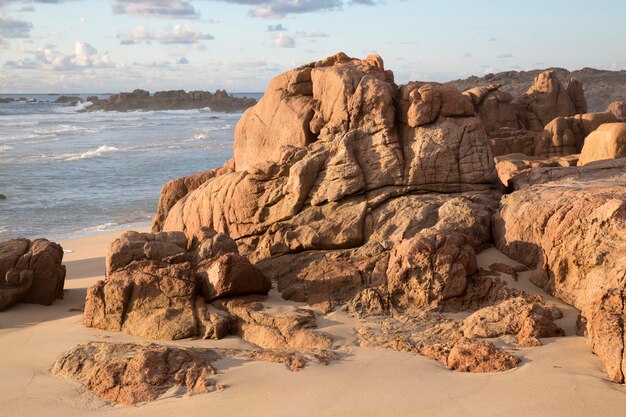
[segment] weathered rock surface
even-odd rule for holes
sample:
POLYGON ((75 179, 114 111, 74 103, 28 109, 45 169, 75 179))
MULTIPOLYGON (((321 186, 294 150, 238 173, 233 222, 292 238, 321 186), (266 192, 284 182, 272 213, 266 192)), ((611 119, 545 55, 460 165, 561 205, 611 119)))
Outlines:
POLYGON ((160 213, 153 226, 157 230, 183 230, 189 237, 201 227, 206 226, 230 235, 237 243, 241 252, 249 256, 268 275, 277 280, 284 297, 319 305, 351 300, 360 289, 385 285, 389 252, 398 239, 409 239, 423 229, 432 227, 443 218, 460 220, 466 227, 466 237, 476 249, 489 240, 489 214, 495 207, 499 195, 492 190, 495 186, 495 171, 483 124, 476 116, 471 100, 454 89, 435 83, 412 82, 399 87, 393 81, 393 74, 384 68, 381 57, 373 55, 361 61, 341 54, 296 69, 275 77, 260 103, 247 111, 238 124, 235 141, 235 171, 213 177, 160 213))
POLYGON ((156 339, 173 340, 196 336, 212 337, 225 331, 218 322, 212 328, 207 331, 207 322, 214 322, 211 318, 199 313, 196 296, 202 296, 205 303, 221 297, 251 294, 266 294, 272 286, 268 278, 245 258, 238 254, 235 243, 227 236, 203 228, 189 242, 182 232, 152 233, 127 232, 110 244, 107 253, 106 263, 107 275, 104 281, 100 281, 88 290, 83 319, 85 326, 114 331, 119 331, 156 339))
POLYGON ((223 90, 218 90, 214 93, 203 91, 196 91, 186 92, 182 90, 168 91, 160 91, 151 96, 148 91, 137 89, 132 92, 115 94, 106 99, 100 99, 94 96, 88 98, 92 104, 82 111, 138 111, 179 110, 209 108, 214 111, 227 112, 241 111, 257 103, 254 98, 240 98, 232 96, 223 90))
POLYGON ((609 159, 622 158, 626 157, 626 123, 605 123, 586 137, 584 143, 580 156, 578 164, 583 165, 591 162, 609 159))
POLYGON ((575 114, 575 116, 565 117, 557 117, 545 126, 541 139, 535 146, 534 155, 548 157, 576 154, 580 153, 587 136, 604 124, 618 121, 614 114, 609 112, 601 113, 575 114))
POLYGON ((0 243, 0 311, 4 310, 19 302, 48 305, 52 304, 54 300, 62 298, 66 270, 62 264, 63 252, 61 246, 45 239, 30 240, 18 238, 0 243))
MULTIPOLYGON (((526 108, 524 125, 530 130, 540 131, 551 121, 560 116, 572 116, 578 113, 576 106, 572 101, 572 96, 570 93, 570 88, 565 88, 557 78, 555 72, 547 70, 538 75, 533 84, 524 95, 520 98, 519 103, 526 108)), ((579 82, 576 86, 572 87, 574 90, 580 87, 579 82)))
POLYGON ((210 179, 223 174, 234 171, 234 160, 231 160, 221 167, 208 171, 198 173, 169 181, 162 187, 156 213, 153 222, 153 231, 160 231, 167 214, 173 206, 191 192, 199 187, 210 179))
POLYGON ((494 217, 494 237, 496 246, 510 257, 534 269, 531 280, 549 293, 580 309, 587 323, 587 331, 592 349, 603 361, 610 379, 617 382, 624 382, 624 330, 621 318, 623 313, 626 257, 626 175, 623 160, 597 162, 581 167, 555 168, 539 168, 528 186, 503 198, 501 211, 494 217))

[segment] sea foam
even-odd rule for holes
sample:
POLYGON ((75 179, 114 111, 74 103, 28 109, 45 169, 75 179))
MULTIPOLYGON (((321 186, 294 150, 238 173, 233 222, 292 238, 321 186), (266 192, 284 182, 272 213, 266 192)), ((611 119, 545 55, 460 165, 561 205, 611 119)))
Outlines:
POLYGON ((96 149, 87 151, 82 153, 66 155, 65 161, 70 161, 86 159, 103 156, 105 154, 112 153, 120 151, 120 149, 116 147, 112 146, 102 145, 96 149))

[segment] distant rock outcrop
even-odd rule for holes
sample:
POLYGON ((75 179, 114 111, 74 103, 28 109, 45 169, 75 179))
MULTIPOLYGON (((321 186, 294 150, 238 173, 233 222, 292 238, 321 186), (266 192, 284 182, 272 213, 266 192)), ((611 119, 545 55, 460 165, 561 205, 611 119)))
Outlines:
POLYGON ((48 305, 52 304, 54 300, 62 298, 66 271, 62 264, 63 252, 61 246, 45 239, 28 240, 19 238, 10 240, 0 243, 0 312, 20 302, 48 305))
MULTIPOLYGON (((580 93, 575 91, 578 87, 573 84, 568 95, 573 102, 577 103, 576 112, 580 113, 604 111, 611 102, 626 99, 626 70, 617 71, 601 70, 590 68, 585 68, 571 72, 562 68, 549 68, 561 82, 574 78, 583 85, 583 90, 588 109, 584 109, 583 103, 580 99, 580 93)), ((493 84, 500 84, 503 92, 511 93, 513 100, 518 100, 530 87, 538 75, 545 70, 538 69, 529 71, 508 71, 495 74, 488 74, 482 77, 472 76, 466 79, 452 81, 446 84, 451 85, 462 91, 468 90, 477 87, 493 84)))
POLYGON ((252 98, 240 98, 229 95, 225 90, 218 90, 214 93, 203 91, 195 91, 187 92, 181 90, 155 92, 152 96, 148 91, 137 89, 132 92, 115 94, 106 99, 100 99, 94 96, 87 98, 92 104, 84 109, 83 111, 137 111, 182 110, 205 108, 210 108, 214 111, 227 112, 233 112, 242 111, 256 104, 256 100, 252 98))

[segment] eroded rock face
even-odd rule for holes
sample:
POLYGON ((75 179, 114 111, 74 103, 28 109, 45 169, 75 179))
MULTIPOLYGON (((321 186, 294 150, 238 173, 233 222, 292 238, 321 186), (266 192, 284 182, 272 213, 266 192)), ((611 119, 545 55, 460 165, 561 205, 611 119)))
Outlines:
POLYGON ((49 305, 55 300, 63 297, 63 289, 66 271, 62 264, 63 252, 61 246, 45 239, 37 239, 32 241, 25 239, 14 239, 0 243, 0 311, 4 310, 19 302, 49 305))
POLYGON ((545 126, 542 138, 536 146, 534 155, 549 157, 581 153, 580 152, 585 142, 585 138, 603 124, 617 121, 616 117, 611 113, 607 112, 605 113, 600 113, 578 114, 574 116, 566 117, 557 117, 545 126))
POLYGON ((269 279, 245 258, 237 253, 236 245, 229 237, 207 229, 201 229, 189 242, 182 232, 141 233, 127 232, 110 244, 106 254, 107 277, 88 290, 83 319, 85 326, 114 331, 119 331, 156 339, 173 340, 196 336, 213 337, 224 332, 223 324, 213 323, 218 319, 205 316, 205 310, 198 303, 196 297, 201 295, 204 303, 223 297, 251 294, 267 294, 271 286, 269 279))
POLYGON ((178 201, 210 179, 223 174, 234 171, 234 160, 230 159, 224 166, 208 171, 198 173, 169 181, 163 186, 161 190, 156 214, 153 220, 153 230, 156 231, 160 230, 169 211, 178 201))
POLYGON ((590 134, 585 139, 584 146, 581 152, 578 165, 584 165, 591 162, 609 159, 622 158, 626 157, 626 123, 606 123, 601 126, 590 134))
POLYGON ((540 168, 528 187, 504 197, 501 210, 494 218, 494 236, 496 247, 510 257, 534 269, 531 280, 549 293, 580 309, 586 321, 591 346, 604 363, 610 378, 617 382, 625 381, 622 369, 623 353, 624 330, 620 320, 623 303, 623 280, 626 262, 626 176, 622 160, 598 162, 581 167, 555 168, 540 168))

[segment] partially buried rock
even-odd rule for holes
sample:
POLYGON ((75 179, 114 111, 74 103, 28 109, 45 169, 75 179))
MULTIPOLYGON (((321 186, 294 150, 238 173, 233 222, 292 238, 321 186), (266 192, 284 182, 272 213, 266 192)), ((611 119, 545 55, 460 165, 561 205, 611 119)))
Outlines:
POLYGON ((156 400, 169 390, 176 387, 179 393, 196 394, 221 390, 222 386, 215 382, 214 377, 217 372, 211 362, 219 357, 208 349, 186 349, 153 344, 143 345, 124 343, 88 342, 76 346, 64 354, 55 364, 52 370, 52 374, 68 379, 75 379, 96 395, 104 399, 120 404, 129 405, 156 400))
POLYGON ((55 300, 63 297, 63 289, 65 278, 65 268, 62 264, 63 252, 61 246, 45 239, 30 240, 18 238, 0 243, 0 311, 20 302, 49 305, 55 300))

